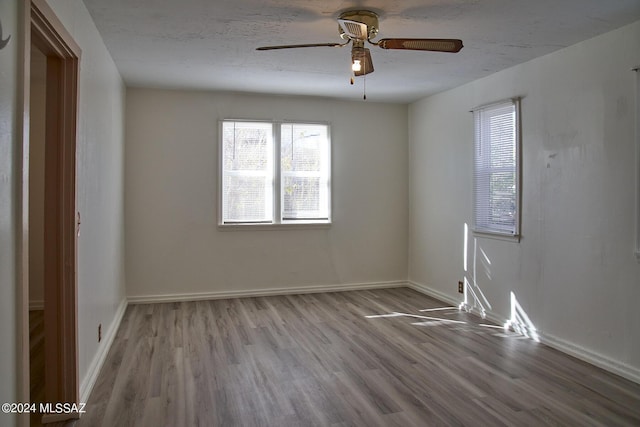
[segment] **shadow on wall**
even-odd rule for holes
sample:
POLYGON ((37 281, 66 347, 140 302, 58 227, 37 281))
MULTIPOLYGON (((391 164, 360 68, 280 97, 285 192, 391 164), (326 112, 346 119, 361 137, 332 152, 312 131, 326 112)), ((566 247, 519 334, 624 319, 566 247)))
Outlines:
MULTIPOLYGON (((477 238, 473 237, 472 248, 472 264, 470 269, 468 257, 469 251, 469 227, 466 222, 464 225, 463 259, 464 281, 463 293, 464 299, 459 305, 459 309, 469 312, 477 311, 484 320, 488 310, 492 310, 492 306, 479 285, 479 272, 490 280, 492 276, 492 262, 481 246, 479 246, 477 238)), ((511 329, 515 332, 539 342, 539 337, 535 326, 518 301, 513 291, 510 291, 510 318, 505 322, 503 326, 505 330, 511 329)))

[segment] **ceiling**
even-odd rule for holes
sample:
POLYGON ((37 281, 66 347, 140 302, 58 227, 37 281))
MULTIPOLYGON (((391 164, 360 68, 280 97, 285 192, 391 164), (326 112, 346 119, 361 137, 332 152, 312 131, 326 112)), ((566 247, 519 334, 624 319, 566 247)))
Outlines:
POLYGON ((350 99, 363 99, 364 77, 358 77, 354 86, 350 85, 350 49, 322 47, 271 51, 255 51, 256 47, 267 45, 339 42, 337 18, 341 11, 352 9, 368 9, 380 14, 380 32, 378 37, 461 38, 465 47, 457 54, 411 51, 392 51, 370 46, 375 72, 365 77, 367 100, 406 103, 454 87, 617 28, 640 19, 640 0, 335 0, 84 0, 126 84, 132 86, 305 95, 350 99))

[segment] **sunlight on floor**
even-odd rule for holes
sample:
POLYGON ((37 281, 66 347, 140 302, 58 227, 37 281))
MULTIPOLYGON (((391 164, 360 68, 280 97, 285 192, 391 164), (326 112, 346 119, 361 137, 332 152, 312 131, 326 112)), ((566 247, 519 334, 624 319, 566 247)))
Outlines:
MULTIPOLYGON (((368 315, 364 317, 371 319, 379 318, 402 317, 406 317, 422 319, 427 321, 411 323, 412 325, 423 326, 430 326, 443 324, 456 323, 461 324, 465 324, 468 322, 434 317, 423 316, 405 313, 394 312, 389 314, 373 315, 368 315)), ((443 309, 451 309, 447 307, 443 309)), ((440 309, 433 309, 436 310, 442 310, 440 309)), ((422 311, 427 311, 425 310, 419 310, 422 311)))
POLYGON ((458 310, 458 308, 454 306, 449 306, 447 307, 443 307, 427 309, 422 309, 418 311, 422 312, 441 311, 456 310, 458 310))

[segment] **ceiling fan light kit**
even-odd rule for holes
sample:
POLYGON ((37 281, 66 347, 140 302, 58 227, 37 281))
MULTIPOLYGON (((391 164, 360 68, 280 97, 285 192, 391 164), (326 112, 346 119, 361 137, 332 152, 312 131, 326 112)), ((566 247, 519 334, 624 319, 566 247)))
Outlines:
POLYGON ((444 52, 455 53, 460 51, 464 45, 460 39, 438 39, 398 38, 387 38, 376 41, 373 40, 379 32, 379 22, 377 13, 366 10, 352 10, 341 13, 338 19, 339 36, 346 42, 342 43, 326 43, 266 46, 256 48, 260 51, 297 48, 316 47, 343 47, 351 43, 352 47, 351 58, 351 70, 355 76, 366 76, 374 71, 370 50, 364 47, 365 42, 384 49, 444 52))
POLYGON ((364 41, 360 40, 352 40, 351 61, 351 67, 353 72, 355 76, 362 76, 370 73, 374 71, 370 51, 369 49, 364 47, 364 41))

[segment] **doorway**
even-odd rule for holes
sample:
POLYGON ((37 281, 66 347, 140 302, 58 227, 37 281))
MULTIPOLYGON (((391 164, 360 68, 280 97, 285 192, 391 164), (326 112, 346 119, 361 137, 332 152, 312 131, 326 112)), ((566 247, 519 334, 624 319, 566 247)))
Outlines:
MULTIPOLYGON (((23 377, 28 385, 23 387, 28 398, 24 401, 36 403, 78 403, 77 321, 77 231, 79 224, 76 208, 76 146, 78 70, 80 49, 44 0, 25 1, 26 26, 24 51, 25 55, 25 122, 28 126, 23 143, 23 184, 22 188, 23 210, 23 245, 27 244, 28 250, 22 251, 24 270, 22 284, 23 310, 29 314, 23 314, 23 338, 29 345, 23 345, 23 359, 28 359, 23 368, 23 377)), ((45 411, 30 419, 21 418, 21 425, 35 425, 55 423, 78 417, 77 413, 61 414, 45 411)))
MULTIPOLYGON (((30 97, 29 110, 30 114, 29 131, 29 288, 29 324, 30 402, 39 405, 46 402, 44 389, 45 385, 44 293, 45 278, 44 271, 45 249, 44 251, 45 183, 46 102, 46 72, 47 56, 33 43, 31 47, 30 70, 30 97)), ((38 426, 41 418, 39 412, 30 413, 30 426, 38 426)))

